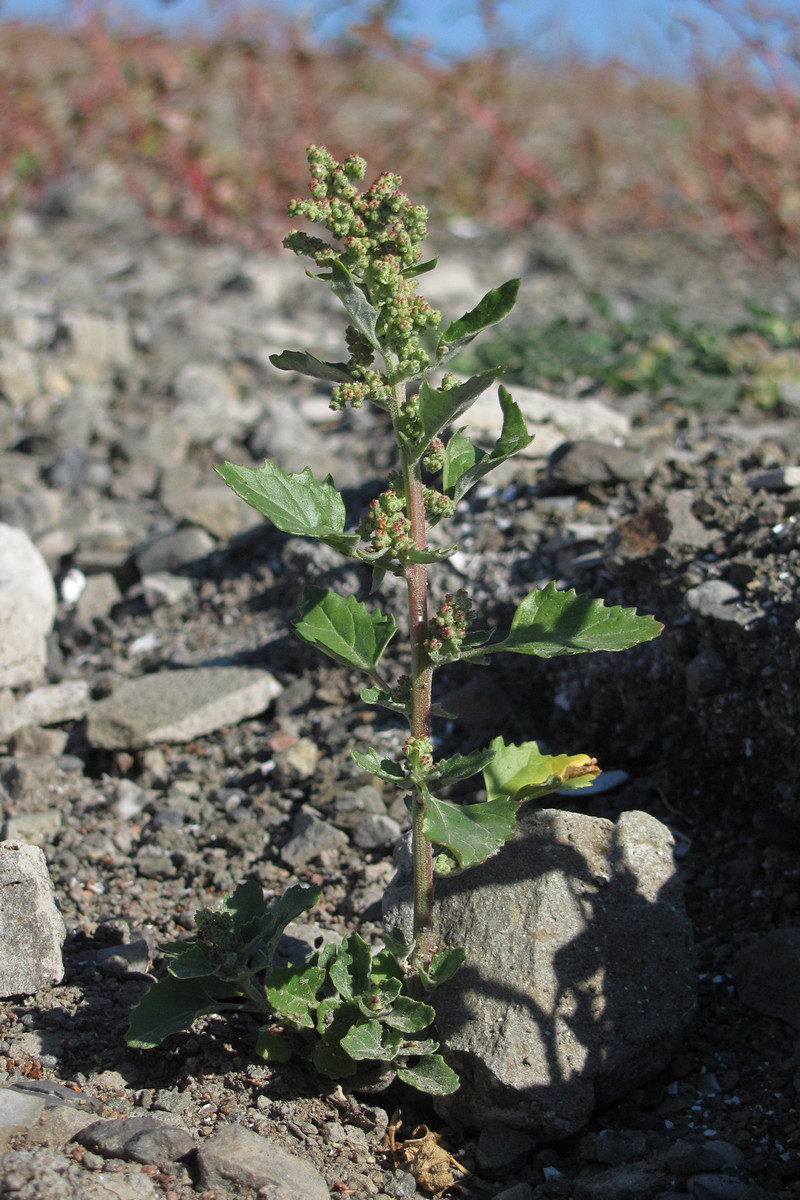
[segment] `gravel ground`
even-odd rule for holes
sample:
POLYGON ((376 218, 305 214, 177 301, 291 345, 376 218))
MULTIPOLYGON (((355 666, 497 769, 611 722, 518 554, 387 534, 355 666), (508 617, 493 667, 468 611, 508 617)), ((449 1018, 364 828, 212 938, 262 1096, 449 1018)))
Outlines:
MULTIPOLYGON (((247 1181, 215 1183, 202 1146, 228 1125, 262 1133, 319 1171, 333 1195, 412 1196, 415 1180, 385 1152, 388 1118, 400 1106, 404 1133, 425 1122, 467 1169, 450 1194, 468 1197, 757 1197, 800 1195, 800 968, 763 949, 767 934, 799 927, 800 851, 795 752, 800 698, 800 486, 800 412, 787 403, 768 413, 687 414, 676 398, 594 396, 626 424, 613 453, 580 441, 568 457, 528 458, 492 477, 454 522, 462 553, 433 577, 441 590, 468 584, 485 620, 505 621, 526 590, 548 579, 653 613, 666 625, 662 638, 627 653, 541 662, 494 661, 490 672, 443 671, 439 700, 463 719, 440 733, 442 752, 463 751, 498 734, 595 755, 617 786, 585 798, 582 809, 605 817, 642 807, 672 829, 699 955, 699 1012, 670 1068, 597 1116, 582 1134, 555 1146, 515 1146, 508 1130, 480 1140, 474 1131, 444 1127, 423 1099, 403 1092, 355 1098, 300 1068, 266 1067, 251 1055, 253 1028, 212 1018, 150 1053, 125 1048, 126 1017, 158 964, 157 942, 187 934, 197 907, 213 906, 244 876, 272 891, 297 881, 323 885, 323 901, 296 935, 309 941, 355 928, 377 940, 394 838, 406 826, 403 802, 353 766, 350 749, 399 743, 404 731, 358 701, 357 680, 287 634, 301 582, 363 590, 366 579, 323 548, 267 529, 215 479, 213 462, 275 459, 286 469, 331 470, 355 513, 375 494, 393 450, 380 414, 330 415, 322 391, 270 369, 267 354, 290 346, 335 354, 342 321, 290 254, 256 256, 232 246, 205 247, 153 232, 106 171, 71 182, 40 211, 17 214, 0 276, 0 520, 27 530, 49 565, 61 596, 43 683, 86 682, 89 699, 70 720, 31 720, 20 706, 28 686, 0 694, 2 835, 42 846, 68 930, 63 984, 0 1005, 0 1081, 50 1100, 43 1119, 5 1139, 0 1197, 249 1197, 247 1181), (175 742, 126 734, 114 746, 98 732, 98 702, 157 670, 209 666, 266 668, 281 687, 269 710, 175 742), (90 1119, 156 1115, 185 1136, 149 1157, 68 1139, 90 1119), (742 951, 761 954, 745 980, 742 951)), ((586 289, 600 288, 619 306, 670 298, 704 319, 730 319, 746 299, 800 300, 798 270, 758 271, 719 246, 664 236, 590 243, 544 231, 511 242, 494 233, 480 250, 453 232, 442 238, 442 295, 423 289, 456 316, 509 274, 524 275, 520 319, 582 314, 586 289)), ((544 446, 564 439, 557 425, 541 431, 544 446)))

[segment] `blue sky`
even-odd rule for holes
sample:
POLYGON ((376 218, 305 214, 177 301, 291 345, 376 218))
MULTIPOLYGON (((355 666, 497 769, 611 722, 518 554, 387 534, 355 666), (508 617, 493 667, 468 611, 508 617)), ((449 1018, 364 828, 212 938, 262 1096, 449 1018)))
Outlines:
MULTIPOLYGON (((686 61, 689 39, 683 19, 690 20, 703 30, 707 46, 717 52, 735 41, 725 23, 704 0, 497 0, 495 7, 506 36, 536 52, 551 54, 567 48, 594 62, 614 55, 661 73, 674 73, 686 61)), ((476 14, 479 0, 400 0, 394 22, 397 32, 426 38, 435 52, 457 54, 481 48, 482 28, 476 14)), ((139 21, 175 28, 187 23, 196 25, 208 19, 208 0, 106 0, 105 8, 112 13, 132 13, 139 21)), ((350 14, 367 12, 370 0, 272 0, 272 6, 285 12, 309 14, 314 30, 322 38, 342 31, 350 14)), ((66 0, 0 0, 0 17, 60 21, 70 9, 66 0)), ((796 0, 773 0, 773 7, 796 13, 796 0)), ((725 0, 730 12, 742 11, 746 0, 725 0)), ((244 0, 237 7, 259 8, 258 1, 244 0)))

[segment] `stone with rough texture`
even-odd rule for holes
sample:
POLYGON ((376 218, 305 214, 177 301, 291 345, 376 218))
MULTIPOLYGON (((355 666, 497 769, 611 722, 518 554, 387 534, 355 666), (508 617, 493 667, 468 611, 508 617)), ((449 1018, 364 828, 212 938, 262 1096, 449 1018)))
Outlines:
MULTIPOLYGON (((518 403, 529 430, 535 434, 534 440, 522 453, 523 457, 541 458, 548 455, 565 441, 577 438, 588 438, 600 441, 613 441, 630 433, 630 420, 625 414, 611 408, 597 398, 576 399, 554 396, 536 389, 514 386, 512 390, 514 400, 518 403)), ((469 410, 468 420, 470 429, 492 440, 500 436, 502 425, 502 413, 496 393, 492 390, 479 397, 469 410)))
POLYGON ((201 667, 194 669, 162 671, 122 683, 112 695, 97 703, 90 709, 87 732, 90 743, 98 749, 138 749, 163 743, 181 744, 262 713, 281 691, 281 686, 272 674, 262 669, 239 667, 201 667))
POLYGON ((0 523, 0 687, 14 687, 36 680, 42 675, 46 662, 46 638, 52 627, 56 609, 56 593, 52 578, 44 559, 24 530, 0 523))
POLYGON ((219 1129, 201 1144, 198 1154, 201 1189, 227 1189, 237 1195, 244 1189, 258 1190, 261 1195, 269 1196, 270 1200, 295 1200, 301 1196, 306 1200, 329 1200, 329 1191, 318 1171, 310 1164, 287 1152, 275 1142, 239 1125, 228 1125, 219 1129))
MULTIPOLYGON (((643 812, 625 812, 616 822, 553 809, 522 814, 516 836, 483 865, 437 884, 433 931, 438 946, 465 946, 468 958, 454 979, 437 990, 437 1030, 446 1056, 462 1078, 458 1093, 435 1101, 439 1112, 475 1128, 495 1120, 532 1133, 543 1140, 555 1140, 582 1129, 597 1104, 610 1102, 668 1063, 695 1004, 695 988, 691 928, 684 911, 681 886, 674 870, 671 835, 664 825, 643 812)), ((384 897, 384 923, 410 932, 410 886, 401 869, 384 897)))
POLYGON ((0 996, 28 995, 47 985, 60 982, 64 973, 61 950, 66 934, 63 918, 56 905, 44 855, 38 847, 14 841, 0 842, 0 996))
POLYGON ((68 680, 59 684, 35 689, 22 698, 6 713, 0 716, 0 739, 8 737, 17 730, 31 724, 47 726, 78 719, 85 714, 89 697, 89 686, 85 680, 68 680))
POLYGON ((734 976, 738 994, 743 1003, 768 1016, 779 1018, 800 1031, 800 928, 782 928, 771 931, 758 941, 739 952, 734 963, 734 976))

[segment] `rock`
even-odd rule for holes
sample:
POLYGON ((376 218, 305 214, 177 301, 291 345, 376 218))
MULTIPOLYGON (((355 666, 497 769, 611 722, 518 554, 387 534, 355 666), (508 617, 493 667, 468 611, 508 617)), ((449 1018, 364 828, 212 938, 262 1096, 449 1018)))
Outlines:
POLYGON ((142 587, 145 600, 149 608, 154 609, 163 605, 172 606, 186 599, 192 591, 192 581, 186 577, 176 575, 162 571, 145 575, 142 579, 142 587))
POLYGON ((119 603, 123 596, 112 572, 103 571, 89 576, 75 606, 76 617, 83 626, 90 627, 96 618, 104 618, 108 616, 115 604, 119 603))
POLYGON ((789 490, 800 485, 800 466, 790 466, 761 471, 750 472, 747 477, 747 483, 753 491, 761 490, 778 492, 789 490))
MULTIPOLYGON (((630 433, 630 418, 594 398, 575 400, 550 395, 535 389, 515 386, 510 389, 514 399, 519 405, 530 432, 535 434, 534 441, 521 453, 523 457, 544 458, 567 440, 585 438, 608 442, 630 433)), ((493 442, 499 437, 502 426, 502 414, 496 393, 487 392, 476 401, 466 416, 470 430, 482 435, 493 442)))
POLYGON ((646 474, 646 465, 641 455, 634 451, 608 443, 583 439, 564 443, 549 456, 547 482, 552 489, 566 489, 581 488, 594 484, 611 484, 642 479, 646 474))
POLYGON ((529 1155, 536 1147, 536 1140, 524 1132, 496 1122, 490 1122, 481 1130, 476 1149, 476 1160, 480 1176, 493 1180, 503 1180, 523 1167, 529 1155))
MULTIPOLYGON (((625 812, 617 823, 554 809, 522 814, 515 837, 485 863, 464 874, 438 881, 433 933, 439 946, 466 946, 467 961, 454 978, 437 991, 437 1030, 446 1056, 462 1078, 459 1092, 436 1100, 437 1111, 473 1128, 495 1120, 551 1141, 581 1130, 597 1104, 611 1101, 668 1063, 695 1004, 695 984, 691 929, 683 908, 681 885, 674 871, 671 833, 645 812, 625 812)), ((384 924, 410 930, 410 885, 401 868, 384 897, 384 924)))
POLYGON ((327 853, 338 852, 349 844, 346 834, 320 817, 308 806, 303 806, 295 818, 291 838, 281 850, 281 859, 294 870, 303 868, 313 859, 327 853))
POLYGON ((362 849, 373 850, 392 846, 402 835, 401 825, 393 818, 387 815, 370 813, 362 817, 353 828, 352 837, 355 844, 362 849))
POLYGON ((129 367, 133 360, 133 353, 127 321, 123 315, 106 316, 78 310, 64 313, 63 319, 76 359, 100 368, 129 367))
POLYGON ((162 572, 174 572, 180 568, 203 560, 214 550, 216 543, 205 530, 195 526, 191 526, 158 535, 135 549, 134 556, 137 569, 142 577, 162 572))
POLYGON ((618 1130, 609 1128, 597 1133, 590 1133, 581 1138, 579 1149, 582 1155, 609 1166, 620 1166, 644 1157, 647 1152, 647 1139, 645 1134, 638 1130, 618 1130))
POLYGON ((6 1151, 10 1139, 14 1134, 30 1128, 37 1123, 45 1107, 44 1097, 32 1095, 22 1095, 3 1086, 0 1090, 0 1155, 6 1151))
POLYGON ((703 1173, 692 1176, 687 1183, 687 1189, 690 1195, 697 1200, 740 1200, 749 1187, 745 1182, 730 1175, 703 1173))
POLYGON ((71 680, 55 685, 35 689, 22 698, 7 712, 0 716, 0 739, 5 739, 17 730, 31 724, 52 725, 79 719, 85 714, 89 700, 89 686, 84 680, 71 680))
POLYGON ((46 985, 60 982, 64 974, 61 950, 66 934, 64 922, 56 905, 44 855, 38 847, 14 841, 0 842, 0 993, 2 997, 33 994, 46 985))
POLYGON ((693 513, 692 506, 696 498, 690 490, 677 490, 668 493, 665 503, 667 517, 671 525, 671 529, 668 539, 668 546, 673 547, 686 546, 695 549, 705 549, 721 535, 720 529, 707 529, 693 513))
POLYGON ((184 365, 179 371, 172 384, 178 403, 172 413, 172 420, 188 429, 190 441, 194 443, 212 443, 218 438, 238 440, 258 418, 260 407, 258 401, 242 402, 237 387, 225 371, 217 364, 195 362, 184 365))
POLYGON ((746 609, 741 603, 741 594, 735 586, 721 579, 710 579, 688 590, 683 597, 686 607, 694 614, 700 617, 712 620, 721 627, 744 628, 762 615, 761 611, 755 607, 746 609))
POLYGON ((800 1031, 800 928, 787 927, 772 930, 753 944, 740 951, 734 961, 734 978, 740 1001, 767 1016, 779 1018, 800 1031))
POLYGON ((688 663, 685 669, 685 674, 687 689, 692 695, 700 697, 714 694, 723 690, 729 685, 730 673, 725 662, 711 647, 702 650, 688 663))
POLYGON ((0 687, 13 687, 39 679, 44 669, 47 657, 46 638, 52 628, 56 610, 56 592, 50 572, 41 554, 25 532, 11 526, 0 524, 0 687))
POLYGON ((282 688, 272 674, 262 669, 239 667, 200 667, 194 669, 162 671, 122 683, 113 694, 90 707, 87 734, 91 744, 100 749, 139 749, 164 743, 183 743, 264 712, 282 688))
POLYGON ((202 1190, 220 1189, 239 1194, 245 1189, 257 1190, 272 1200, 296 1200, 301 1196, 306 1200, 329 1200, 329 1192, 321 1176, 313 1166, 287 1152, 275 1142, 239 1125, 228 1125, 220 1128, 200 1145, 197 1156, 202 1190))
POLYGON ((108 1159, 120 1159, 146 1164, 166 1165, 176 1161, 192 1151, 196 1145, 196 1141, 186 1130, 168 1123, 168 1119, 144 1115, 118 1120, 107 1120, 95 1121, 79 1130, 74 1140, 93 1153, 108 1159))
POLYGON ((669 1179, 645 1164, 635 1164, 615 1167, 576 1182, 572 1195, 575 1200, 651 1200, 669 1187, 669 1179))

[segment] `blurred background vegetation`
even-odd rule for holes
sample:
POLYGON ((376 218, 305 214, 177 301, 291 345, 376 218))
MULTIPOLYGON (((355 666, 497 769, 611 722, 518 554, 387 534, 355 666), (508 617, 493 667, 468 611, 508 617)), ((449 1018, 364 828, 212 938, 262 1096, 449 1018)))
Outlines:
POLYGON ((110 161, 159 227, 194 236, 274 247, 285 227, 285 201, 306 188, 305 145, 321 140, 337 155, 356 150, 368 159, 370 172, 399 167, 411 192, 444 216, 472 217, 499 228, 526 229, 542 222, 595 235, 631 230, 711 231, 732 239, 750 255, 763 260, 800 253, 800 12, 737 0, 699 0, 732 34, 724 51, 709 52, 702 25, 676 17, 690 41, 683 72, 670 76, 616 58, 592 63, 569 51, 537 53, 537 43, 501 23, 492 0, 481 0, 475 14, 484 32, 475 50, 446 57, 413 38, 396 19, 402 3, 336 4, 338 35, 320 39, 317 20, 332 9, 313 2, 302 19, 265 4, 251 11, 230 0, 194 28, 115 20, 100 4, 76 0, 42 25, 12 18, 0 6, 0 222, 23 203, 41 203, 57 180, 110 161))

